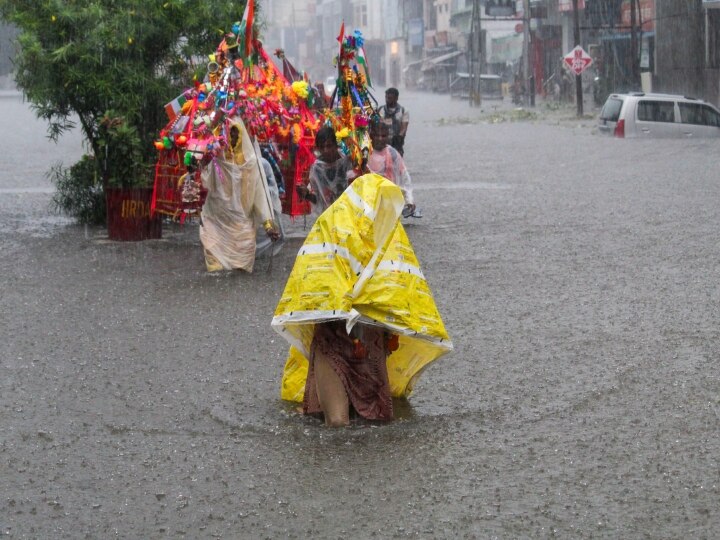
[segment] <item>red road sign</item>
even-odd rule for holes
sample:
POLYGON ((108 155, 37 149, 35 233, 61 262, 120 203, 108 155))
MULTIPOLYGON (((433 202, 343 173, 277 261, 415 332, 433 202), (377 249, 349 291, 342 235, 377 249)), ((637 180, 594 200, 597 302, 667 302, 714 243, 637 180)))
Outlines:
POLYGON ((581 46, 577 46, 569 53, 563 57, 563 61, 570 71, 576 75, 580 75, 584 70, 592 64, 593 60, 584 50, 581 46))

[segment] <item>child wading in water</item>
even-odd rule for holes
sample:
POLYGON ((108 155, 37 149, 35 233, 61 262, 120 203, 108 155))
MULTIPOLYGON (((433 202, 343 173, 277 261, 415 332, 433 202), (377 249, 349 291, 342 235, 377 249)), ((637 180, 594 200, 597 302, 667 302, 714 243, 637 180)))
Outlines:
POLYGON ((390 130, 388 125, 380 121, 372 121, 370 131, 373 150, 368 159, 368 169, 388 179, 400 187, 405 201, 405 207, 402 214, 406 217, 413 215, 416 210, 412 190, 411 178, 401 155, 389 143, 390 130))
POLYGON ((317 132, 315 140, 315 148, 317 159, 311 167, 309 174, 309 185, 298 185, 296 189, 299 196, 311 202, 314 215, 319 215, 337 199, 348 186, 349 179, 356 177, 349 157, 341 154, 338 148, 334 129, 326 125, 317 132))

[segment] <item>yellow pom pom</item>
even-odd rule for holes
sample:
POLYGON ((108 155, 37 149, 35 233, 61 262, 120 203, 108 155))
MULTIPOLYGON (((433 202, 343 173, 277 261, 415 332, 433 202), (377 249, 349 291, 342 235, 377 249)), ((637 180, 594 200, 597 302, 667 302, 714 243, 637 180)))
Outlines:
POLYGON ((308 85, 306 81, 296 81, 292 83, 292 89, 297 96, 302 99, 306 99, 309 94, 308 85))

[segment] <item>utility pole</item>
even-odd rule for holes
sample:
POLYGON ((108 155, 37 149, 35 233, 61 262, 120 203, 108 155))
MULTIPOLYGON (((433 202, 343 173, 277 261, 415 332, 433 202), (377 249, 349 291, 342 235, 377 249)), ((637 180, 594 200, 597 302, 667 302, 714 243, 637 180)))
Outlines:
MULTIPOLYGON (((573 0, 574 30, 574 42, 575 46, 581 45, 578 0, 573 0)), ((576 90, 577 116, 579 117, 583 116, 583 102, 582 79, 581 75, 576 75, 576 90)))
MULTIPOLYGON (((531 72, 530 47, 530 11, 529 0, 523 0, 523 75, 525 90, 525 95, 524 99, 528 100, 531 91, 530 86, 531 82, 530 77, 531 72)), ((529 100, 525 102, 528 104, 529 100)))
POLYGON ((470 42, 470 59, 469 102, 471 106, 477 107, 481 106, 482 101, 481 90, 482 51, 481 13, 480 0, 473 0, 473 5, 471 21, 470 42))
POLYGON ((632 86, 638 85, 639 78, 639 63, 637 37, 637 17, 636 0, 630 0, 630 15, 631 37, 631 50, 630 54, 631 58, 631 68, 632 86))

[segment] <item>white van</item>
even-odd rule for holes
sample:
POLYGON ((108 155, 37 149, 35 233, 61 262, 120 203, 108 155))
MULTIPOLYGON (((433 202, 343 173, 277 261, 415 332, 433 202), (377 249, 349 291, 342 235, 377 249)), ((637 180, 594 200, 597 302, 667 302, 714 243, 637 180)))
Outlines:
POLYGON ((598 127, 600 132, 622 138, 627 137, 670 138, 720 137, 720 111, 704 101, 679 95, 643 93, 631 93, 627 94, 611 94, 607 99, 600 113, 598 127))

